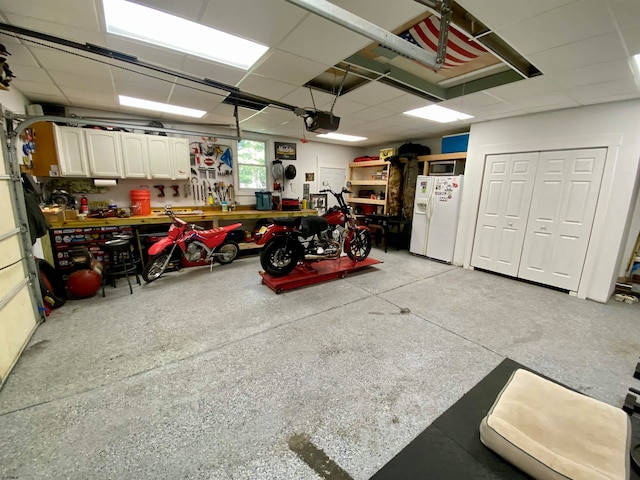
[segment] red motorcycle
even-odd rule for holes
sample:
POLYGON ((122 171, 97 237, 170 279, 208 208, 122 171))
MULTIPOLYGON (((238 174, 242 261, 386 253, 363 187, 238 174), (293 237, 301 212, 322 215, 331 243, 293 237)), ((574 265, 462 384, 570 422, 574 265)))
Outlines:
POLYGON ((144 268, 142 274, 143 279, 147 282, 152 282, 161 276, 171 263, 176 268, 212 265, 215 260, 221 264, 229 264, 236 258, 239 251, 238 243, 227 237, 229 232, 242 226, 241 223, 210 229, 206 229, 194 224, 189 224, 175 215, 170 209, 166 209, 165 213, 170 216, 173 222, 169 229, 167 237, 163 237, 151 246, 148 251, 150 259, 144 268))
POLYGON ((255 244, 264 246, 260 256, 261 264, 265 272, 273 276, 283 276, 292 272, 299 262, 308 263, 329 259, 338 259, 344 250, 349 258, 356 262, 366 259, 370 252, 372 244, 370 233, 367 227, 358 225, 350 207, 344 200, 343 194, 353 193, 346 188, 337 193, 328 188, 319 192, 333 194, 338 203, 321 216, 312 216, 289 218, 274 218, 274 223, 261 228, 256 236, 255 244))

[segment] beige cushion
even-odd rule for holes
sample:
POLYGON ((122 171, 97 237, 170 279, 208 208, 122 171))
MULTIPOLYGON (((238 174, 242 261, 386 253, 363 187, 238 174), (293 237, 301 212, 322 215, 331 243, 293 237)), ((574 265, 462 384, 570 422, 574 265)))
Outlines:
POLYGON ((537 479, 629 479, 629 455, 631 428, 628 416, 620 409, 570 390, 527 371, 520 369, 514 372, 480 426, 480 437, 483 444, 525 472, 537 479))

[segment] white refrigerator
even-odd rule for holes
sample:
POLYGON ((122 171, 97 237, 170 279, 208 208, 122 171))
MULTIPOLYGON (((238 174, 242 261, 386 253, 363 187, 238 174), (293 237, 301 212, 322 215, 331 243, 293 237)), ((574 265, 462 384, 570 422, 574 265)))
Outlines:
POLYGON ((420 175, 417 180, 411 236, 410 252, 416 254, 450 263, 453 261, 453 256, 458 223, 463 181, 463 176, 426 176, 420 175))

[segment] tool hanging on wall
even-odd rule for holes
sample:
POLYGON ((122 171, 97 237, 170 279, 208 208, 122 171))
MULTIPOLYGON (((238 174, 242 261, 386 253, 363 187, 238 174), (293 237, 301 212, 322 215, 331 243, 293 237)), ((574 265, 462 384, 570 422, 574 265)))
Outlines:
POLYGON ((165 197, 164 188, 166 187, 162 184, 158 185, 154 185, 154 188, 157 188, 159 191, 158 197, 165 197))
POLYGON ((180 196, 179 191, 179 185, 178 185, 175 184, 170 186, 174 191, 173 197, 178 197, 180 196))

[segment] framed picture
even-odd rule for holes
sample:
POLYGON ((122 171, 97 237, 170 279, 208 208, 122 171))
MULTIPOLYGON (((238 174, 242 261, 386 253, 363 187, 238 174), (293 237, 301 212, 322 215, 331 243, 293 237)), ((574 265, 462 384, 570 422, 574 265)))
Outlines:
POLYGON ((275 148, 275 158, 282 160, 296 160, 296 143, 274 142, 275 148))
POLYGON ((327 194, 310 194, 310 199, 311 207, 309 208, 320 210, 326 210, 327 206, 327 200, 328 202, 327 194))

